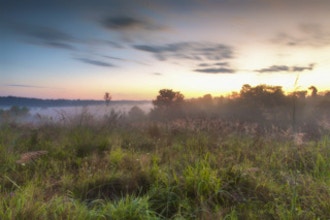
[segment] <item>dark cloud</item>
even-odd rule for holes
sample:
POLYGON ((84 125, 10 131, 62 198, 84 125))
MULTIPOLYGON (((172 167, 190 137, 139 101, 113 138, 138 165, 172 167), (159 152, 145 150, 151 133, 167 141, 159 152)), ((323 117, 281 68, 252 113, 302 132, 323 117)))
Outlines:
POLYGON ((234 69, 224 68, 206 68, 204 69, 197 69, 193 70, 196 72, 207 73, 214 74, 218 74, 223 73, 221 74, 235 73, 235 70, 234 69))
POLYGON ((101 23, 105 28, 110 29, 121 31, 124 30, 124 31, 129 30, 159 30, 163 29, 163 27, 151 21, 127 16, 118 16, 116 17, 107 17, 101 21, 101 23))
POLYGON ((283 72, 301 72, 307 70, 313 70, 314 66, 314 64, 310 64, 310 65, 306 67, 300 66, 291 66, 291 67, 284 65, 274 65, 267 68, 260 69, 254 71, 261 73, 266 73, 283 72))
POLYGON ((220 60, 233 58, 233 48, 227 45, 214 43, 185 42, 178 42, 180 43, 175 43, 157 46, 153 45, 134 45, 133 47, 138 50, 149 52, 154 54, 155 57, 159 60, 178 59, 182 60, 205 61, 216 61, 220 60))
POLYGON ((96 60, 92 59, 84 58, 77 58, 75 59, 85 63, 99 66, 106 67, 114 67, 114 65, 110 63, 96 60))
POLYGON ((229 66, 228 62, 213 62, 216 61, 220 61, 230 59, 232 59, 234 56, 233 48, 227 45, 215 43, 205 42, 207 43, 197 42, 180 42, 176 43, 154 46, 156 45, 135 45, 133 46, 135 49, 151 53, 159 60, 162 61, 170 60, 170 59, 178 61, 191 61, 199 67, 192 71, 203 73, 217 74, 222 73, 235 73, 235 70, 229 66))
POLYGON ((125 62, 129 62, 138 64, 143 65, 149 65, 145 63, 137 60, 130 59, 126 59, 112 56, 104 55, 101 56, 101 57, 113 60, 125 62))
POLYGON ((44 44, 49 46, 52 47, 62 49, 73 50, 77 49, 75 47, 70 44, 66 43, 58 42, 44 42, 44 44))
POLYGON ((36 27, 31 27, 25 31, 27 33, 32 36, 41 40, 43 40, 53 42, 71 42, 75 40, 75 38, 68 34, 59 30, 55 29, 55 28, 40 26, 39 27, 35 26, 36 27))
POLYGON ((79 46, 80 48, 82 47, 86 47, 90 48, 90 46, 108 46, 117 49, 123 48, 123 46, 116 42, 108 40, 90 38, 92 39, 77 38, 65 32, 54 27, 48 27, 36 25, 27 24, 14 22, 9 22, 5 25, 10 29, 19 34, 26 37, 25 41, 36 45, 51 47, 61 49, 69 50, 73 50, 77 51, 79 46))
MULTIPOLYGON (((122 46, 116 42, 102 39, 95 39, 93 38, 89 39, 77 38, 71 35, 56 28, 52 27, 48 27, 36 25, 28 24, 13 22, 9 22, 7 25, 11 30, 25 37, 23 40, 27 43, 45 47, 48 47, 78 52, 80 53, 82 57, 93 55, 96 53, 90 49, 94 47, 97 48, 101 46, 108 46, 117 49, 122 49, 122 46), (83 49, 87 48, 88 50, 83 49)), ((80 61, 86 63, 98 66, 109 67, 113 67, 114 65, 108 62, 100 61, 96 59, 78 58, 73 58, 80 61)), ((124 59, 112 56, 100 55, 104 58, 110 59, 118 61, 127 61, 124 59)))
POLYGON ((220 66, 228 66, 230 65, 226 62, 218 62, 220 63, 215 63, 215 65, 220 66))
POLYGON ((98 19, 97 21, 99 25, 117 35, 122 43, 129 44, 139 41, 148 42, 160 37, 160 36, 164 31, 169 30, 167 26, 159 24, 155 19, 151 17, 147 17, 146 14, 142 15, 137 13, 138 7, 131 13, 127 11, 122 11, 120 10, 113 13, 109 12, 105 14, 106 16, 101 15, 101 19, 98 19))
POLYGON ((7 24, 8 27, 19 34, 23 36, 27 36, 29 38, 29 42, 36 44, 39 44, 44 46, 48 46, 61 49, 74 50, 75 50, 73 43, 77 42, 78 40, 69 34, 55 28, 51 27, 40 26, 28 24, 18 23, 17 23, 12 22, 7 24))
POLYGON ((120 58, 106 55, 105 55, 102 57, 114 60, 125 61, 127 60, 120 58))
POLYGON ((255 71, 261 73, 274 72, 278 72, 289 71, 289 67, 284 65, 272 65, 274 66, 270 66, 270 67, 257 70, 255 71))
POLYGON ((219 62, 217 63, 202 63, 197 65, 200 67, 205 67, 216 66, 220 66, 225 67, 229 66, 229 63, 227 62, 219 62))
POLYGON ((154 72, 154 73, 151 74, 157 76, 162 76, 163 74, 158 72, 154 72))
POLYGON ((305 67, 297 66, 291 67, 291 71, 296 72, 301 72, 307 70, 313 70, 314 69, 314 65, 316 64, 310 64, 309 66, 305 67))
POLYGON ((237 71, 233 68, 231 68, 229 63, 227 62, 219 62, 215 63, 204 63, 198 64, 198 66, 199 68, 193 70, 196 72, 206 73, 215 74, 223 74, 234 73, 237 71))

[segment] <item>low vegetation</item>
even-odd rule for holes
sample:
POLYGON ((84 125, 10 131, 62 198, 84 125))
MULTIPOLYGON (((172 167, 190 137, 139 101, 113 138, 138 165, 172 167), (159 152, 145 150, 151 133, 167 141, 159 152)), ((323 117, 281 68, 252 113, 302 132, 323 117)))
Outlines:
POLYGON ((10 120, 3 120, 0 126, 0 219, 158 219, 330 219, 330 132, 326 122, 317 121, 318 130, 310 137, 307 132, 301 133, 299 125, 294 130, 289 126, 262 125, 250 120, 234 120, 213 115, 209 112, 202 114, 195 110, 183 115, 177 108, 183 97, 179 96, 173 115, 165 120, 169 107, 155 102, 155 108, 149 115, 145 115, 136 107, 127 115, 111 112, 103 118, 95 118, 86 110, 79 115, 57 122, 44 120, 39 123, 20 123, 10 120), (158 120, 155 115, 163 115, 158 120))

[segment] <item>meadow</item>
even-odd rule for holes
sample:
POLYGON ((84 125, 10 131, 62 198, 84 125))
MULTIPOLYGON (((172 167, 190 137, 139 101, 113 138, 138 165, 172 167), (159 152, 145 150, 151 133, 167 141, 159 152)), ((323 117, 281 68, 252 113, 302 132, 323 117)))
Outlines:
POLYGON ((299 132, 274 126, 262 127, 255 123, 221 119, 212 117, 179 117, 166 120, 156 120, 141 113, 137 118, 135 114, 128 115, 112 112, 102 118, 95 118, 88 110, 67 118, 59 122, 45 121, 38 123, 17 123, 11 120, 3 121, 0 126, 0 219, 6 220, 23 219, 188 219, 330 219, 330 130, 326 128, 315 138, 306 138, 299 132))

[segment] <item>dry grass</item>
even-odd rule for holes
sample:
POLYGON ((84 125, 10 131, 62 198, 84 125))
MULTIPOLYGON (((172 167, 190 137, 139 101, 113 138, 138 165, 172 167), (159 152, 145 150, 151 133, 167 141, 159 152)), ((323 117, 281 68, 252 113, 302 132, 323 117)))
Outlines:
POLYGON ((21 164, 25 164, 35 160, 48 153, 48 151, 40 150, 42 151, 32 151, 24 153, 20 155, 20 159, 16 161, 16 163, 21 164))

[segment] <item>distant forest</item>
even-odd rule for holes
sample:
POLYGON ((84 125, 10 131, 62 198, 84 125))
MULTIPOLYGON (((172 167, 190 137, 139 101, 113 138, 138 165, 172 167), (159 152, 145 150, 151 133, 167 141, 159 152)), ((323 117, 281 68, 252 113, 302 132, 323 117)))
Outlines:
MULTIPOLYGON (((105 100, 82 100, 78 99, 74 100, 62 99, 46 99, 28 98, 22 97, 9 96, 5 97, 0 97, 0 107, 6 106, 6 107, 10 106, 29 107, 54 107, 75 106, 79 106, 98 105, 105 104, 105 100)), ((128 103, 144 103, 148 101, 111 101, 114 103, 119 103, 123 104, 128 103)))

